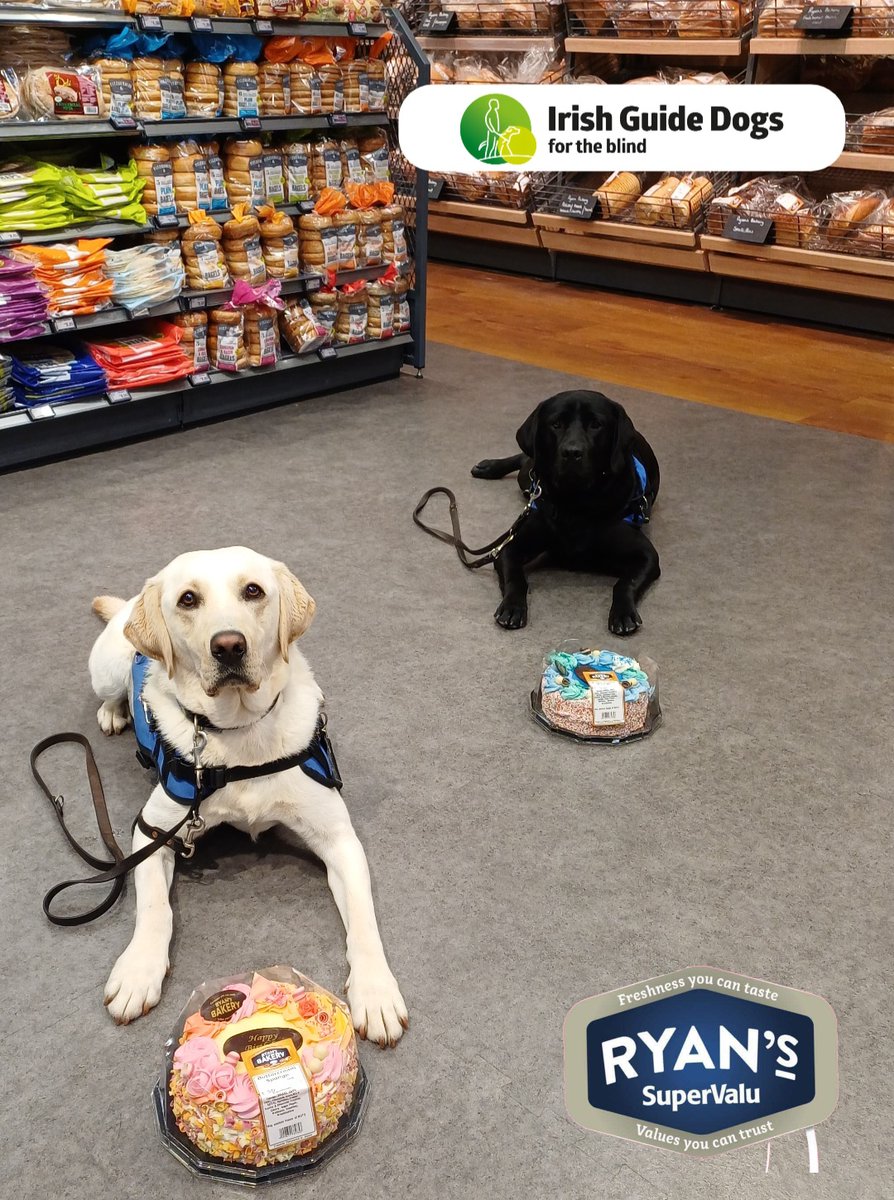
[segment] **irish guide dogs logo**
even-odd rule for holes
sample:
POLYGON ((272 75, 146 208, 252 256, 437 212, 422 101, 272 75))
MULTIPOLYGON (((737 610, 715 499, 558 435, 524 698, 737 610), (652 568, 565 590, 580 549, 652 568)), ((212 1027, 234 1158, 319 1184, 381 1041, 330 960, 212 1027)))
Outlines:
POLYGON ((584 1000, 573 1006, 565 1022, 565 1066, 566 1106, 572 1119, 584 1128, 698 1156, 709 1155, 817 1125, 833 1112, 837 1098, 837 1029, 833 1010, 821 997, 761 980, 703 967, 693 967, 584 1000))
POLYGON ((525 107, 515 99, 503 94, 490 94, 474 100, 465 110, 461 119, 460 132, 462 141, 467 151, 484 165, 521 165, 528 162, 536 152, 536 140, 531 128, 531 120, 525 107))

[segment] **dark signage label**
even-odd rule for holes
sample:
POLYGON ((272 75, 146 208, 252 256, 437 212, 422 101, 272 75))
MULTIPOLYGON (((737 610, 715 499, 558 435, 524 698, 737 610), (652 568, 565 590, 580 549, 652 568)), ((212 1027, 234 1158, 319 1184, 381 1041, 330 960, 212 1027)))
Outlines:
POLYGON ((773 228, 773 223, 772 219, 752 217, 742 214, 731 214, 727 219, 724 226, 724 237, 734 240, 758 244, 765 244, 773 228))

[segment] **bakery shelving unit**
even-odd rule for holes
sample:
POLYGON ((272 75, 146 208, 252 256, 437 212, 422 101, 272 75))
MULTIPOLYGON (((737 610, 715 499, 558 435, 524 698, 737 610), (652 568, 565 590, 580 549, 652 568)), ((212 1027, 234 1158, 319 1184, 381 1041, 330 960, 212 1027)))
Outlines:
MULTIPOLYGON (((410 285, 411 332, 387 339, 335 346, 322 352, 300 355, 288 352, 274 365, 232 373, 210 370, 162 387, 117 391, 78 402, 0 413, 0 472, 125 440, 171 432, 203 422, 398 376, 406 364, 420 373, 424 365, 427 238, 427 175, 418 171, 409 182, 397 183, 397 199, 406 206, 410 262, 401 272, 410 285)), ((389 30, 393 35, 384 53, 388 76, 387 112, 347 114, 347 121, 327 116, 259 118, 260 131, 298 131, 377 126, 387 129, 393 156, 397 146, 397 115, 401 102, 412 89, 428 82, 428 61, 399 10, 386 7, 382 24, 325 24, 314 22, 212 19, 202 32, 347 37, 371 41, 389 30)), ((105 150, 110 142, 237 133, 246 128, 237 118, 221 118, 136 122, 134 128, 118 129, 109 121, 69 122, 12 122, 0 125, 0 156, 6 157, 16 146, 37 157, 40 144, 72 141, 82 146, 100 137, 105 150)), ((231 292, 184 290, 174 301, 136 312, 118 306, 87 316, 54 318, 30 343, 49 337, 58 343, 100 327, 107 330, 139 320, 225 304, 231 292)), ((71 33, 90 28, 145 27, 145 19, 118 12, 0 7, 0 39, 3 26, 22 23, 61 26, 71 33)), ((157 226, 152 220, 144 226, 118 221, 83 222, 41 232, 0 235, 0 252, 16 244, 60 242, 85 237, 135 238, 157 226)), ((282 294, 310 293, 320 287, 320 276, 305 275, 282 283, 282 294)), ((336 274, 336 285, 380 275, 385 267, 364 267, 336 274)), ((149 27, 179 34, 195 31, 188 20, 161 17, 149 27)), ((0 353, 9 353, 19 342, 0 340, 0 353)), ((278 208, 297 216, 301 206, 285 204, 278 208)), ((231 214, 223 210, 210 214, 223 223, 231 214)), ((184 228, 188 219, 179 215, 178 224, 184 228)))

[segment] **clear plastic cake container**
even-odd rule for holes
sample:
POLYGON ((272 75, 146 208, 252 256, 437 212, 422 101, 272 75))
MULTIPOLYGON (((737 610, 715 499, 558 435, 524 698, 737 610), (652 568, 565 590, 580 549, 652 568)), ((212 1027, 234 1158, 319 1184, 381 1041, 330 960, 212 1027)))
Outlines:
POLYGON ((532 715, 536 721, 550 731, 582 742, 618 745, 641 739, 654 731, 661 719, 657 664, 647 656, 633 656, 603 647, 588 645, 582 640, 566 640, 546 653, 542 662, 541 677, 530 698, 532 715))

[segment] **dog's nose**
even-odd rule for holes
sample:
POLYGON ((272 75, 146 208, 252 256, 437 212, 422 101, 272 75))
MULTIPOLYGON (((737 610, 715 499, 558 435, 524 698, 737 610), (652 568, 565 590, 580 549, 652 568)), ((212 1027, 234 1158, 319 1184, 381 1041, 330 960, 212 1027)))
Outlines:
POLYGON ((214 659, 223 665, 232 667, 238 665, 245 656, 247 649, 245 638, 240 632, 231 630, 216 633, 211 639, 210 646, 211 654, 214 659))
POLYGON ((578 447, 565 447, 562 451, 562 456, 564 460, 568 462, 579 463, 583 461, 583 449, 578 447))

